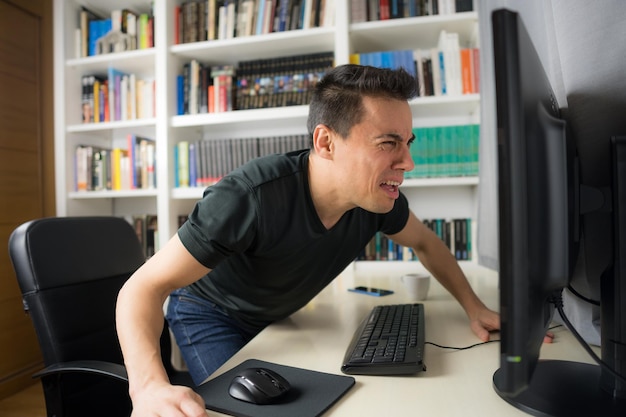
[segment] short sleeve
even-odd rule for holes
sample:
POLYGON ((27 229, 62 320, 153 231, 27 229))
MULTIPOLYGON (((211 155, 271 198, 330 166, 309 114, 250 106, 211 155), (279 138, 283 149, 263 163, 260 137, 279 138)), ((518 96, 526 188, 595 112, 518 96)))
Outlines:
POLYGON ((178 231, 178 235, 181 241, 194 258, 207 267, 213 269, 224 259, 232 254, 245 251, 253 242, 258 228, 258 206, 255 195, 247 184, 238 177, 225 177, 221 181, 207 189, 202 199, 198 201, 188 219, 178 231))

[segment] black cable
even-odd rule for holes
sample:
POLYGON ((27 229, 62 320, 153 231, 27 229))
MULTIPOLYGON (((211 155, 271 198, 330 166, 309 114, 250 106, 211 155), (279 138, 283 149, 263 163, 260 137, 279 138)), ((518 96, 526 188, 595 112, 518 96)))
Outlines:
POLYGON ((591 299, 584 296, 578 292, 570 285, 568 285, 568 290, 574 295, 584 301, 588 303, 593 305, 600 306, 600 302, 596 300, 591 299))
MULTIPOLYGON (((458 350, 458 351, 470 349, 479 346, 487 344, 496 342, 500 342, 500 339, 494 339, 484 342, 480 342, 469 346, 461 347, 444 346, 433 342, 425 342, 425 344, 427 344, 440 348, 445 349, 458 350)), ((558 324, 554 326, 548 329, 548 330, 552 330, 559 327, 563 326, 559 324, 558 324)))
POLYGON ((425 344, 429 344, 439 348, 446 349, 457 350, 459 350, 457 351, 470 349, 475 347, 487 344, 501 341, 498 339, 494 339, 496 340, 491 340, 484 342, 477 343, 469 346, 461 347, 455 347, 439 345, 439 344, 432 342, 425 342, 425 344))
POLYGON ((563 309, 562 293, 558 293, 549 299, 555 306, 566 326, 584 349, 600 367, 608 372, 623 383, 626 383, 626 377, 619 374, 607 364, 598 357, 588 344, 576 330, 567 317, 563 309))

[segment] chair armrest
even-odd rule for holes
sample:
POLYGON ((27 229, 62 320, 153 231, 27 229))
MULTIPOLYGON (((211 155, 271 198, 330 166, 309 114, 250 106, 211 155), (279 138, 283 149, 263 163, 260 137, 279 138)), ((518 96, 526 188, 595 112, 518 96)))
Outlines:
POLYGON ((124 381, 128 382, 128 377, 124 366, 119 364, 104 361, 86 360, 65 362, 51 365, 38 372, 33 375, 33 378, 38 378, 61 373, 75 372, 79 372, 104 375, 124 381))

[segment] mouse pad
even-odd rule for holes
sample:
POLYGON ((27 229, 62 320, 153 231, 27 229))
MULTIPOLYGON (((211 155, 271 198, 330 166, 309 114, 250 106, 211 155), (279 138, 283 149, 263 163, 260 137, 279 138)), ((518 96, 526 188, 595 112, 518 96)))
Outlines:
POLYGON ((321 415, 355 384, 355 378, 346 376, 331 374, 276 364, 253 359, 249 359, 232 369, 201 385, 195 389, 204 399, 207 409, 239 417, 316 417, 321 415), (229 386, 233 378, 244 368, 258 367, 270 369, 282 375, 291 384, 291 390, 274 404, 258 405, 249 403, 232 398, 228 392, 229 386))

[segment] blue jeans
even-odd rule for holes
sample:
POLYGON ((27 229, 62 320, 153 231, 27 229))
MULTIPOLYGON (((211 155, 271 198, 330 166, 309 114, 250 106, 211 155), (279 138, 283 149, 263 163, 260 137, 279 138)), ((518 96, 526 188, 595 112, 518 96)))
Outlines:
POLYGON ((261 329, 245 326, 228 315, 226 311, 214 303, 199 297, 191 293, 184 287, 171 293, 167 310, 166 317, 193 380, 197 386, 201 383, 256 335, 261 329))

